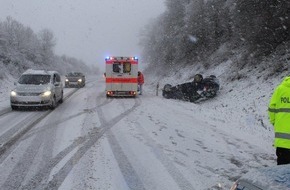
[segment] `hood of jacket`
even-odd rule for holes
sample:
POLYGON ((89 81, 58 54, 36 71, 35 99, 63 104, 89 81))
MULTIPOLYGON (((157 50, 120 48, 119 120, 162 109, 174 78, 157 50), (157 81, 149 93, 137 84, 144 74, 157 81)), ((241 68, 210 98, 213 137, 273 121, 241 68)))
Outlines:
POLYGON ((281 84, 282 85, 286 87, 290 88, 290 76, 288 76, 284 78, 281 84))

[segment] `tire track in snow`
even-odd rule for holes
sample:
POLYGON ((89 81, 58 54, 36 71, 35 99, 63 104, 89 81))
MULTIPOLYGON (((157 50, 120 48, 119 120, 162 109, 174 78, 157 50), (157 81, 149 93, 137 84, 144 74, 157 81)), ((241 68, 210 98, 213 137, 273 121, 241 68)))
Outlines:
POLYGON ((8 108, 6 108, 0 111, 0 117, 9 113, 13 111, 12 110, 9 106, 8 108))
MULTIPOLYGON (((145 188, 142 181, 135 170, 134 169, 129 160, 111 131, 109 127, 108 132, 106 132, 108 140, 109 143, 112 149, 112 151, 115 157, 121 172, 129 188, 133 190, 145 190, 145 188)), ((141 100, 139 99, 135 99, 135 105, 127 111, 123 113, 118 117, 116 117, 120 120, 127 116, 130 113, 137 107, 141 105, 141 100)), ((108 123, 105 119, 104 115, 101 109, 98 109, 97 112, 99 116, 101 124, 105 126, 107 122, 108 123)), ((125 107, 122 103, 122 107, 124 107, 125 109, 125 107)))
POLYGON ((35 137, 30 144, 30 145, 25 151, 24 155, 20 158, 18 163, 16 164, 4 183, 1 187, 1 189, 10 190, 19 189, 21 185, 24 180, 28 170, 33 165, 33 161, 39 150, 43 144, 42 141, 48 137, 44 134, 42 134, 35 137))
POLYGON ((32 114, 21 122, 16 125, 10 129, 3 135, 0 138, 1 147, 0 148, 0 164, 4 163, 3 162, 9 154, 9 153, 13 151, 16 146, 16 145, 20 143, 19 139, 22 137, 38 123, 44 118, 48 115, 49 115, 51 111, 48 111, 48 112, 33 114, 32 114))
MULTIPOLYGON (((26 185, 21 188, 26 190, 29 189, 45 189, 49 190, 54 189, 58 189, 73 168, 86 153, 100 138, 102 138, 105 133, 117 123, 125 117, 140 105, 140 101, 135 101, 133 107, 122 113, 118 116, 107 122, 101 123, 101 126, 98 128, 94 128, 89 134, 78 139, 72 144, 63 150, 47 163, 39 171, 26 185), (47 183, 49 184, 43 184, 43 179, 47 179, 54 167, 58 164, 68 155, 77 148, 80 147, 71 157, 58 172, 53 175, 52 180, 47 183)), ((101 111, 99 106, 96 109, 98 114, 100 114, 100 122, 105 121, 103 115, 102 111, 101 111)), ((104 105, 111 102, 110 100, 104 100, 106 101, 98 105, 104 105)))
POLYGON ((194 188, 192 185, 183 175, 174 165, 170 159, 163 153, 163 151, 162 147, 161 147, 154 142, 156 141, 152 139, 143 128, 141 124, 139 122, 135 122, 138 127, 135 128, 138 129, 141 133, 143 138, 145 139, 146 143, 143 143, 151 147, 152 151, 156 157, 160 162, 166 168, 168 172, 172 177, 181 190, 194 190, 194 188))
POLYGON ((72 115, 68 115, 67 117, 60 120, 55 121, 43 126, 43 128, 39 129, 35 129, 30 131, 26 136, 21 139, 22 141, 28 138, 29 138, 37 133, 44 133, 51 128, 53 127, 51 126, 56 126, 67 121, 71 120, 71 119, 79 117, 84 114, 91 113, 95 112, 97 109, 97 107, 101 107, 107 105, 105 104, 109 104, 112 100, 107 100, 103 102, 96 106, 91 108, 85 109, 82 111, 72 115))
MULTIPOLYGON (((26 176, 29 171, 33 166, 34 162, 33 162, 36 156, 39 152, 41 148, 43 149, 42 158, 39 159, 40 164, 39 168, 47 162, 52 158, 52 154, 53 146, 52 146, 56 133, 57 128, 53 127, 54 128, 49 128, 45 130, 45 134, 44 132, 38 134, 34 136, 32 141, 31 141, 29 146, 25 149, 25 153, 23 155, 16 164, 1 187, 1 189, 19 189, 25 179, 26 176)), ((33 127, 45 117, 49 115, 54 113, 54 112, 50 110, 43 113, 41 113, 43 117, 38 116, 40 113, 36 114, 30 114, 33 116, 37 116, 36 118, 38 118, 39 117, 38 122, 33 125, 34 124, 31 124, 31 128, 33 127)), ((57 120, 62 116, 58 114, 54 118, 57 120)), ((18 141, 16 145, 14 146, 13 151, 17 146, 22 141, 18 141)), ((76 92, 78 90, 73 90, 72 93, 76 92)), ((27 133, 21 133, 23 135, 27 133)), ((6 154, 7 157, 10 154, 6 154)), ((66 99, 69 97, 67 95, 66 99)))
MULTIPOLYGON (((24 137, 21 141, 17 141, 14 145, 13 150, 18 146, 23 139, 27 139, 32 137, 33 139, 30 144, 25 150, 25 152, 20 159, 16 164, 8 176, 6 180, 3 184, 1 189, 19 189, 23 182, 26 176, 29 171, 33 166, 33 161, 41 148, 43 149, 42 158, 38 157, 40 165, 37 167, 43 168, 42 166, 46 165, 52 158, 52 152, 53 148, 52 144, 53 144, 56 133, 57 127, 49 127, 51 126, 55 126, 59 124, 59 122, 51 123, 47 122, 47 124, 43 125, 45 131, 40 131, 43 129, 38 129, 37 131, 27 135, 29 137, 24 137)), ((31 114, 33 117, 40 118, 36 121, 40 121, 49 114, 55 113, 50 110, 43 113, 31 114), (43 115, 41 117, 37 116, 41 114, 43 115)), ((5 159, 12 151, 10 148, 8 153, 1 157, 1 164, 5 159)), ((54 118, 57 120, 62 116, 58 114, 54 118)), ((71 92, 75 92, 78 90, 74 90, 71 92)), ((45 178, 41 181, 46 180, 45 178)), ((31 124, 32 127, 35 126, 31 124)), ((32 122, 36 124, 38 123, 32 122)))
MULTIPOLYGON (((0 163, 1 164, 9 154, 3 154, 7 151, 11 152, 13 151, 11 148, 14 145, 20 143, 19 140, 21 138, 29 131, 38 123, 43 119, 49 115, 54 110, 48 110, 48 111, 33 113, 31 114, 26 118, 12 127, 3 134, 0 137, 0 154, 1 158, 0 163)), ((72 96, 79 89, 75 89, 65 95, 67 96, 63 99, 65 100, 72 96)), ((13 113, 12 111, 9 113, 13 113)))
POLYGON ((123 151, 121 146, 118 143, 117 139, 116 139, 110 129, 106 134, 107 134, 108 140, 110 145, 112 149, 112 151, 115 157, 120 169, 127 184, 130 189, 135 190, 145 190, 144 184, 143 183, 141 179, 138 175, 136 171, 134 169, 126 155, 123 151))

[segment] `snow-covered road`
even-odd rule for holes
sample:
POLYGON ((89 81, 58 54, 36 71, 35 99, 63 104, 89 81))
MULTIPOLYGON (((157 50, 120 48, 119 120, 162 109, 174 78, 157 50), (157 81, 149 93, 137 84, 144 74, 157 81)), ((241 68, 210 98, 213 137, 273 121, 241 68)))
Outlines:
MULTIPOLYGON (((258 119, 252 113, 240 115, 234 108, 243 112, 238 105, 232 105, 223 90, 219 96, 212 100, 198 104, 165 99, 159 96, 155 96, 155 92, 145 87, 145 94, 136 98, 106 98, 104 92, 105 84, 103 79, 99 79, 86 85, 86 87, 78 90, 53 111, 13 111, 0 116, 0 140, 4 142, 10 137, 34 118, 38 118, 49 112, 47 115, 16 141, 0 156, 0 189, 6 190, 23 189, 71 189, 78 190, 82 189, 121 190, 161 190, 184 190, 229 189, 234 180, 252 168, 275 165, 274 151, 271 147, 270 131, 262 127, 257 129, 252 127, 258 119), (250 126, 241 126, 248 123, 250 126)), ((67 93, 73 89, 65 89, 67 93)))

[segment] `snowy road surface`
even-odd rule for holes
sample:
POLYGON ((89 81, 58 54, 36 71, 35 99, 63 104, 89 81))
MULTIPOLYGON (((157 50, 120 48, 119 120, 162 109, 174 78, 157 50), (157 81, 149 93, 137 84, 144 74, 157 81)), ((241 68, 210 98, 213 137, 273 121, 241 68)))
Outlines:
MULTIPOLYGON (((116 190, 182 190, 229 189, 234 180, 252 168, 275 165, 274 150, 270 148, 272 143, 267 135, 271 133, 263 128, 259 129, 243 127, 243 123, 255 123, 254 115, 249 113, 247 118, 240 117, 231 105, 223 103, 222 95, 213 100, 197 104, 173 100, 164 99, 149 90, 137 98, 106 98, 104 93, 105 85, 103 79, 99 79, 86 85, 86 87, 78 90, 54 110, 26 111, 12 111, 0 116, 0 141, 2 145, 27 126, 32 126, 20 136, 10 143, 0 156, 0 190, 29 189, 59 189, 64 190, 71 189, 76 190, 85 189, 116 190)), ((73 89, 65 89, 66 94, 73 89)))

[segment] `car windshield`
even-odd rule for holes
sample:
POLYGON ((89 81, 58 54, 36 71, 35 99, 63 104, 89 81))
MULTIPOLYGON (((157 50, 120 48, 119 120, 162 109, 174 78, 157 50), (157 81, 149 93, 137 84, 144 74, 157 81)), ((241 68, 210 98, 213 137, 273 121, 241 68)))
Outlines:
POLYGON ((74 73, 68 73, 67 76, 72 77, 78 77, 82 76, 82 73, 72 72, 74 73))
POLYGON ((22 75, 18 81, 19 84, 24 84, 39 85, 46 84, 50 82, 50 75, 22 75))

